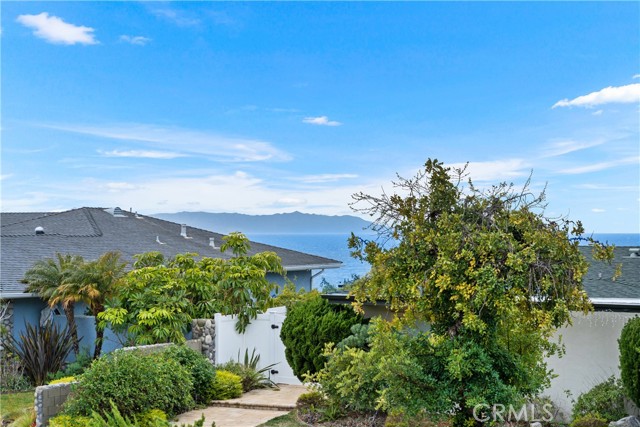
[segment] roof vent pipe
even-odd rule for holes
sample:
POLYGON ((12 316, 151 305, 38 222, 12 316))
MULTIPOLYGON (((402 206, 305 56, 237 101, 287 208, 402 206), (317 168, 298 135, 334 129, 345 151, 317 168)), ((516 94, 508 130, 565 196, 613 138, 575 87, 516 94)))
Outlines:
POLYGON ((37 226, 35 229, 35 234, 38 235, 43 235, 45 234, 44 229, 42 226, 37 226))
POLYGON ((629 248, 630 255, 629 256, 634 258, 639 257, 640 257, 640 248, 629 248))
POLYGON ((181 230, 180 235, 185 238, 187 237, 187 225, 185 224, 181 224, 181 230))
POLYGON ((215 246, 215 239, 214 237, 210 237, 209 240, 209 246, 210 246, 215 249, 219 249, 215 246))

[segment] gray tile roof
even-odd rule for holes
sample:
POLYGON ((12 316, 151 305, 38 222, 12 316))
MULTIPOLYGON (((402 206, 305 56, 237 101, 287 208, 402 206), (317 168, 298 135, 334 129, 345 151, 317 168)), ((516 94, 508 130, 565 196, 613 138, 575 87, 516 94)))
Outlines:
MULTIPOLYGON (((187 238, 182 237, 180 224, 123 211, 121 216, 115 216, 106 208, 81 208, 56 213, 0 213, 1 239, 0 291, 4 294, 23 292, 25 286, 19 282, 26 271, 37 260, 54 257, 56 252, 82 255, 86 260, 96 259, 106 251, 118 250, 128 262, 133 260, 133 255, 151 251, 158 251, 169 257, 180 253, 195 252, 201 256, 228 258, 232 255, 209 246, 210 238, 214 238, 216 246, 221 246, 223 235, 187 226, 187 238), (44 234, 35 235, 35 227, 44 227, 44 234)), ((296 271, 323 268, 338 268, 342 263, 335 260, 259 243, 252 242, 250 254, 265 251, 275 251, 281 258, 284 266, 290 271, 296 271)))
POLYGON ((594 261, 592 257, 592 250, 588 247, 580 247, 583 254, 590 263, 589 269, 583 280, 584 287, 590 298, 620 298, 640 300, 640 256, 636 257, 630 257, 630 247, 625 247, 621 246, 614 249, 614 259, 610 264, 599 261, 594 261), (614 280, 612 280, 617 265, 622 264, 622 274, 614 280))

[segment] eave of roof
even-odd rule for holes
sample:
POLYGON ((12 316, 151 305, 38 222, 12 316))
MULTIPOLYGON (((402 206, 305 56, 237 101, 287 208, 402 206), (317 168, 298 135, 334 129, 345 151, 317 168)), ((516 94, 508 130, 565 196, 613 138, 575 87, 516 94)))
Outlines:
POLYGON ((286 271, 304 271, 308 270, 327 269, 333 269, 342 267, 342 262, 335 262, 337 263, 319 264, 297 265, 287 266, 283 266, 286 271))

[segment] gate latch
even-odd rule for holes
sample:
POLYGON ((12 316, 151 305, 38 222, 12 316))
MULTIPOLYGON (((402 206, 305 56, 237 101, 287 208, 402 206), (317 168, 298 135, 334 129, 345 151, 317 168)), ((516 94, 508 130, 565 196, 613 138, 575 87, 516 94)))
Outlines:
POLYGON ((279 371, 274 369, 269 372, 273 375, 280 373, 279 372, 279 371))
POLYGON ((274 324, 272 324, 271 327, 271 329, 278 329, 279 327, 278 325, 274 324))

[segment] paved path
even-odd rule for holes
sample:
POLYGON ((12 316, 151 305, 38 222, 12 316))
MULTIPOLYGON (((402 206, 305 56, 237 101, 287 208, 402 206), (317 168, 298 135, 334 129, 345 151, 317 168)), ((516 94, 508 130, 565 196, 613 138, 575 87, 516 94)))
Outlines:
POLYGON ((266 389, 256 390, 245 393, 241 398, 213 402, 212 406, 202 409, 192 411, 179 415, 175 424, 190 423, 200 419, 203 413, 205 417, 205 427, 209 427, 212 421, 216 422, 216 427, 255 427, 271 419, 284 414, 294 409, 299 395, 308 391, 304 386, 281 385, 279 390, 266 389))

